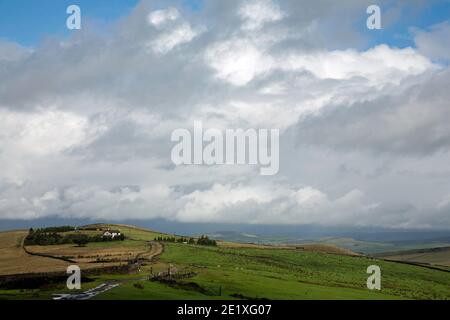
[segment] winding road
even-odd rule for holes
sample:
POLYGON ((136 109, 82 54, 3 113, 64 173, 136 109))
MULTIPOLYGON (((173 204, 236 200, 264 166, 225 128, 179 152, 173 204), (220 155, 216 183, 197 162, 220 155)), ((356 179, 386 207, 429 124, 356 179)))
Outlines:
MULTIPOLYGON (((92 298, 100 294, 108 291, 120 285, 121 283, 131 281, 131 278, 126 280, 118 280, 110 281, 103 283, 96 287, 81 293, 67 294, 54 294, 53 300, 87 300, 92 298)), ((162 253, 164 249, 163 245, 161 243, 154 241, 149 241, 150 249, 151 250, 141 253, 136 256, 136 261, 150 261, 154 258, 162 253)), ((140 278, 139 280, 143 280, 146 278, 140 278)))
POLYGON ((70 294, 54 294, 53 300, 87 300, 99 294, 110 290, 120 285, 120 281, 110 281, 112 282, 107 282, 100 285, 94 288, 88 290, 82 293, 70 294))

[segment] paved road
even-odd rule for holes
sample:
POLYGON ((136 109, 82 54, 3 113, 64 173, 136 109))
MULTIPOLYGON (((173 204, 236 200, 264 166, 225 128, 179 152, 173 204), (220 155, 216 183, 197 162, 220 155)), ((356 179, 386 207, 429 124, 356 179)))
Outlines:
POLYGON ((54 294, 53 300, 87 300, 99 294, 110 290, 120 285, 120 282, 116 281, 111 281, 102 284, 94 288, 88 290, 82 293, 68 294, 54 294))

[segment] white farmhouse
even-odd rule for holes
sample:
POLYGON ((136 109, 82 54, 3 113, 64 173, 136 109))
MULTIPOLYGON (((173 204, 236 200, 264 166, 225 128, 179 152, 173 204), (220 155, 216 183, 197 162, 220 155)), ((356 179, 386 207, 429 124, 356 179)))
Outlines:
POLYGON ((103 237, 108 237, 113 239, 114 238, 121 235, 120 231, 118 230, 111 230, 109 229, 105 231, 104 230, 103 237))

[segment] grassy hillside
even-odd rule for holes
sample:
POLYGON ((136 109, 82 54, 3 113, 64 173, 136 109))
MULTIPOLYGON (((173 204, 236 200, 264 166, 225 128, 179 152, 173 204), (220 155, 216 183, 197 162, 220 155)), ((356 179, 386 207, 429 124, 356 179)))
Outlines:
MULTIPOLYGON (((160 261, 180 270, 185 268, 194 269, 197 275, 190 279, 181 281, 164 290, 166 295, 168 290, 179 298, 199 297, 205 299, 216 299, 222 288, 222 298, 242 297, 276 299, 445 299, 450 298, 450 274, 434 270, 413 266, 380 261, 374 261, 370 259, 285 249, 209 248, 176 244, 167 244, 160 261), (382 292, 369 291, 366 287, 366 268, 373 264, 379 265, 382 270, 382 292)), ((117 288, 98 298, 138 298, 157 297, 160 283, 145 282, 143 290, 131 290, 134 294, 129 296, 131 285, 117 288)))
POLYGON ((329 237, 325 238, 317 239, 318 243, 334 244, 334 245, 352 250, 356 252, 362 252, 366 254, 376 254, 380 253, 389 252, 411 250, 434 248, 444 247, 448 247, 450 243, 443 241, 434 241, 424 240, 423 242, 411 241, 397 241, 393 242, 385 241, 377 241, 379 242, 371 241, 361 241, 350 238, 329 237))
POLYGON ((289 236, 261 235, 256 235, 225 231, 208 234, 211 238, 231 242, 251 242, 257 244, 288 245, 292 245, 301 246, 305 244, 311 243, 327 245, 332 245, 363 254, 375 254, 387 252, 423 249, 445 247, 450 247, 450 238, 444 236, 431 239, 423 239, 395 241, 391 239, 385 241, 382 236, 378 236, 377 240, 359 240, 349 237, 315 237, 303 238, 293 235, 289 236))
POLYGON ((383 258, 387 260, 409 262, 421 264, 426 264, 436 266, 441 266, 446 268, 450 268, 450 247, 444 247, 442 248, 422 249, 402 251, 392 252, 388 252, 375 255, 375 257, 383 258))
MULTIPOLYGON (((183 280, 171 286, 161 286, 161 283, 144 281, 144 289, 136 289, 131 282, 118 287, 98 297, 98 299, 125 298, 149 299, 169 297, 176 298, 210 299, 244 297, 253 298, 284 299, 450 299, 450 273, 413 266, 382 261, 361 257, 347 256, 352 252, 336 250, 334 254, 326 253, 334 250, 332 246, 303 245, 303 250, 288 246, 280 247, 249 245, 225 242, 220 242, 218 247, 204 247, 170 243, 165 245, 164 253, 159 257, 159 264, 153 267, 154 270, 163 270, 169 265, 180 270, 189 269, 198 273, 195 277, 183 280), (373 264, 380 265, 382 272, 382 292, 369 291, 366 287, 367 276, 366 271, 367 267, 373 264), (221 287, 222 297, 218 296, 221 287)), ((140 229, 137 233, 141 239, 150 241, 156 234, 140 229)), ((133 232, 134 228, 122 229, 127 233, 133 232)))
MULTIPOLYGON (((352 256, 351 252, 338 250, 334 247, 309 245, 299 248, 288 246, 262 246, 220 242, 217 247, 211 247, 174 243, 164 243, 164 251, 157 258, 142 265, 138 274, 130 275, 102 275, 90 278, 95 281, 83 285, 84 290, 108 281, 118 281, 120 286, 99 295, 93 299, 280 299, 450 299, 450 273, 423 267, 385 261, 359 256, 352 256), (374 264, 380 265, 382 273, 382 291, 371 291, 366 288, 367 267, 374 264), (147 280, 150 276, 169 270, 176 276, 169 281, 165 279, 147 280)), ((165 235, 160 233, 130 226, 110 226, 119 229, 130 238, 122 244, 131 250, 142 245, 147 245, 156 237, 165 235)), ((8 290, 0 291, 0 298, 49 298, 53 292, 62 293, 67 291, 62 284, 51 288, 23 292, 8 290)), ((89 244, 85 249, 94 252, 101 246, 118 245, 109 243, 89 244)))

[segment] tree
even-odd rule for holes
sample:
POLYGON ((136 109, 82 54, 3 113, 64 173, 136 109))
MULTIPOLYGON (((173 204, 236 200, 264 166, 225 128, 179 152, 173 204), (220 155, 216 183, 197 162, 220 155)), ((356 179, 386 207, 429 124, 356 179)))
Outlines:
POLYGON ((87 235, 81 234, 76 237, 74 237, 76 238, 72 241, 80 247, 85 246, 89 241, 89 239, 87 235))

